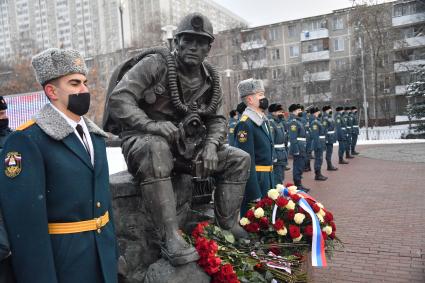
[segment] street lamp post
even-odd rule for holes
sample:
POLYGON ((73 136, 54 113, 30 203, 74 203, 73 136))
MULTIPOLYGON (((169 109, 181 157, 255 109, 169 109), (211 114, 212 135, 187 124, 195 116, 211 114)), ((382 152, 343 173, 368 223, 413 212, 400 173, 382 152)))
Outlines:
POLYGON ((172 45, 173 37, 173 31, 177 29, 177 27, 173 25, 167 25, 161 28, 161 29, 166 32, 166 38, 168 42, 170 51, 174 50, 173 49, 173 43, 172 45))
POLYGON ((359 32, 359 41, 361 52, 361 57, 362 73, 362 77, 363 97, 363 105, 364 115, 366 134, 366 139, 369 140, 368 125, 368 105, 366 91, 365 67, 364 58, 364 49, 362 37, 361 32, 361 23, 358 23, 356 27, 355 26, 355 30, 359 32))
POLYGON ((231 69, 228 69, 224 70, 224 71, 227 78, 228 84, 229 99, 230 105, 231 103, 230 107, 233 107, 234 103, 233 105, 233 100, 231 88, 231 75, 232 71, 231 69))
POLYGON ((123 59, 125 54, 125 49, 124 32, 123 15, 123 11, 125 3, 121 0, 119 4, 119 11, 120 15, 121 33, 121 54, 123 59))
POLYGON ((364 55, 364 49, 363 42, 361 36, 359 36, 360 45, 361 51, 361 57, 362 71, 362 75, 363 95, 363 102, 364 116, 365 122, 366 136, 366 140, 369 140, 368 125, 368 115, 367 110, 368 106, 366 94, 366 85, 365 74, 364 55))

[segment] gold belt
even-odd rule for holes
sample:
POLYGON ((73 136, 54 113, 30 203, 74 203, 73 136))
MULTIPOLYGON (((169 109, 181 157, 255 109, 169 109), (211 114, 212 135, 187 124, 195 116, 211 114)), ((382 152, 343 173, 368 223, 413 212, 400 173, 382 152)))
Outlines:
POLYGON ((259 172, 271 172, 273 171, 273 167, 272 165, 268 166, 264 165, 256 165, 255 168, 256 166, 256 171, 259 172))
POLYGON ((109 215, 108 210, 103 216, 89 220, 83 221, 63 223, 49 223, 48 228, 49 234, 64 234, 77 233, 97 230, 98 234, 101 232, 100 228, 104 227, 109 221, 109 215))

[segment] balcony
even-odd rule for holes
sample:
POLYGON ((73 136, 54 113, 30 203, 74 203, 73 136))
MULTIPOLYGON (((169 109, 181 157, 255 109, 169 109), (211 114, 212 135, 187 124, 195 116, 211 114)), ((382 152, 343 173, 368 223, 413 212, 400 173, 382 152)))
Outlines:
POLYGON ((303 81, 306 82, 325 81, 329 81, 331 77, 330 72, 331 71, 322 71, 324 72, 306 73, 303 76, 303 81))
POLYGON ((316 39, 327 38, 329 37, 329 33, 328 29, 324 28, 322 28, 318 30, 309 31, 305 31, 301 32, 300 36, 300 40, 303 41, 314 40, 316 39))
POLYGON ((418 37, 407 38, 403 40, 399 40, 394 42, 394 49, 412 48, 416 47, 425 46, 425 36, 416 36, 418 37))
POLYGON ((394 27, 398 27, 415 24, 416 23, 424 22, 425 20, 425 13, 417 13, 415 14, 407 15, 403 16, 395 17, 392 18, 392 26, 394 27))
POLYGON ((267 41, 265 40, 254 40, 256 41, 251 41, 245 42, 241 44, 241 50, 244 51, 255 49, 263 48, 266 47, 267 43, 267 41))
POLYGON ((318 61, 329 60, 330 56, 330 54, 329 50, 325 50, 321 51, 314 52, 308 53, 303 53, 302 56, 302 62, 307 62, 318 61))
POLYGON ((316 94, 304 95, 304 102, 305 104, 309 103, 318 102, 329 101, 332 99, 332 95, 331 92, 328 92, 324 93, 320 93, 316 94))
POLYGON ((255 60, 249 61, 249 66, 247 62, 242 62, 242 69, 244 70, 253 69, 257 69, 266 67, 267 63, 267 59, 262 59, 258 60, 255 60))
POLYGON ((400 62, 394 64, 394 72, 398 73, 401 72, 409 72, 413 71, 420 65, 425 65, 425 59, 421 59, 419 60, 414 60, 410 61, 400 62))
POLYGON ((402 95, 406 94, 407 90, 407 85, 396 85, 395 88, 395 94, 398 95, 402 95))

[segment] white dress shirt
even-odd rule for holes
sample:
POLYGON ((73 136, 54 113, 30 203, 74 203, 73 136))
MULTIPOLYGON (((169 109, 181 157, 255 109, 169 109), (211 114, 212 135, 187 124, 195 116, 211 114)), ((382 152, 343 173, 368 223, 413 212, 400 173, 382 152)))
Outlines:
POLYGON ((85 149, 86 147, 84 143, 76 129, 76 127, 79 123, 82 126, 84 133, 85 136, 88 144, 90 155, 92 165, 94 165, 94 150, 92 140, 86 124, 84 120, 81 116, 79 121, 78 123, 68 117, 62 112, 58 109, 52 104, 51 103, 52 108, 56 110, 67 122, 74 130, 75 135, 76 135, 82 144, 85 149))

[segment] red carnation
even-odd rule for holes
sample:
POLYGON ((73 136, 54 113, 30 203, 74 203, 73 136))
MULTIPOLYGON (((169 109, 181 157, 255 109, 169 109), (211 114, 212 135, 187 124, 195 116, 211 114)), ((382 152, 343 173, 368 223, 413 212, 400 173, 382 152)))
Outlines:
POLYGON ((336 231, 336 226, 334 222, 332 220, 329 224, 331 225, 332 229, 332 231, 336 231))
POLYGON ((235 273, 231 264, 226 264, 221 267, 220 271, 215 274, 212 281, 214 283, 229 283, 227 282, 234 283, 238 283, 240 282, 237 277, 236 273, 235 273))
POLYGON ((297 194, 293 194, 290 196, 292 200, 296 203, 302 198, 297 194))
POLYGON ((286 183, 285 187, 289 187, 295 185, 292 183, 286 183))
POLYGON ((261 229, 268 229, 269 225, 269 221, 268 221, 267 217, 263 217, 259 219, 261 220, 259 221, 261 229))
POLYGON ((320 207, 316 204, 318 203, 314 203, 312 206, 313 211, 316 213, 318 213, 320 211, 320 207))
POLYGON ((328 236, 327 235, 323 230, 322 232, 322 236, 324 240, 326 240, 328 236))
POLYGON ((254 211, 251 209, 249 209, 246 213, 245 217, 246 216, 250 221, 253 221, 255 218, 254 211))
POLYGON ((312 225, 307 225, 304 229, 304 234, 307 236, 312 237, 313 235, 313 229, 312 225))
POLYGON ((266 197, 262 200, 264 205, 267 206, 272 206, 274 203, 273 199, 269 198, 270 197, 266 197))
POLYGON ((206 221, 204 221, 199 223, 198 223, 194 230, 192 231, 192 235, 195 239, 202 235, 203 234, 204 230, 205 227, 209 225, 210 224, 206 221))
POLYGON ((326 212, 326 213, 324 217, 325 222, 330 223, 332 220, 333 222, 333 216, 331 212, 327 211, 326 212))
POLYGON ((282 208, 286 206, 288 204, 288 200, 286 198, 279 196, 276 201, 277 206, 282 208))
POLYGON ((245 230, 251 233, 255 233, 259 232, 260 228, 259 224, 255 222, 253 222, 245 226, 245 230))
POLYGON ((277 219, 275 222, 275 224, 273 226, 276 231, 281 230, 279 229, 283 229, 284 225, 285 225, 283 220, 281 219, 277 219))
POLYGON ((298 238, 300 235, 300 228, 298 226, 294 225, 289 225, 289 231, 291 238, 298 238))
POLYGON ((214 273, 218 272, 221 264, 221 259, 218 257, 209 257, 207 260, 207 265, 205 268, 205 272, 210 275, 214 274, 214 273))
POLYGON ((287 214, 288 220, 293 220, 295 215, 295 211, 293 210, 289 210, 287 214))
POLYGON ((333 232, 329 235, 329 239, 330 238, 333 240, 335 237, 335 231, 331 231, 333 232))

